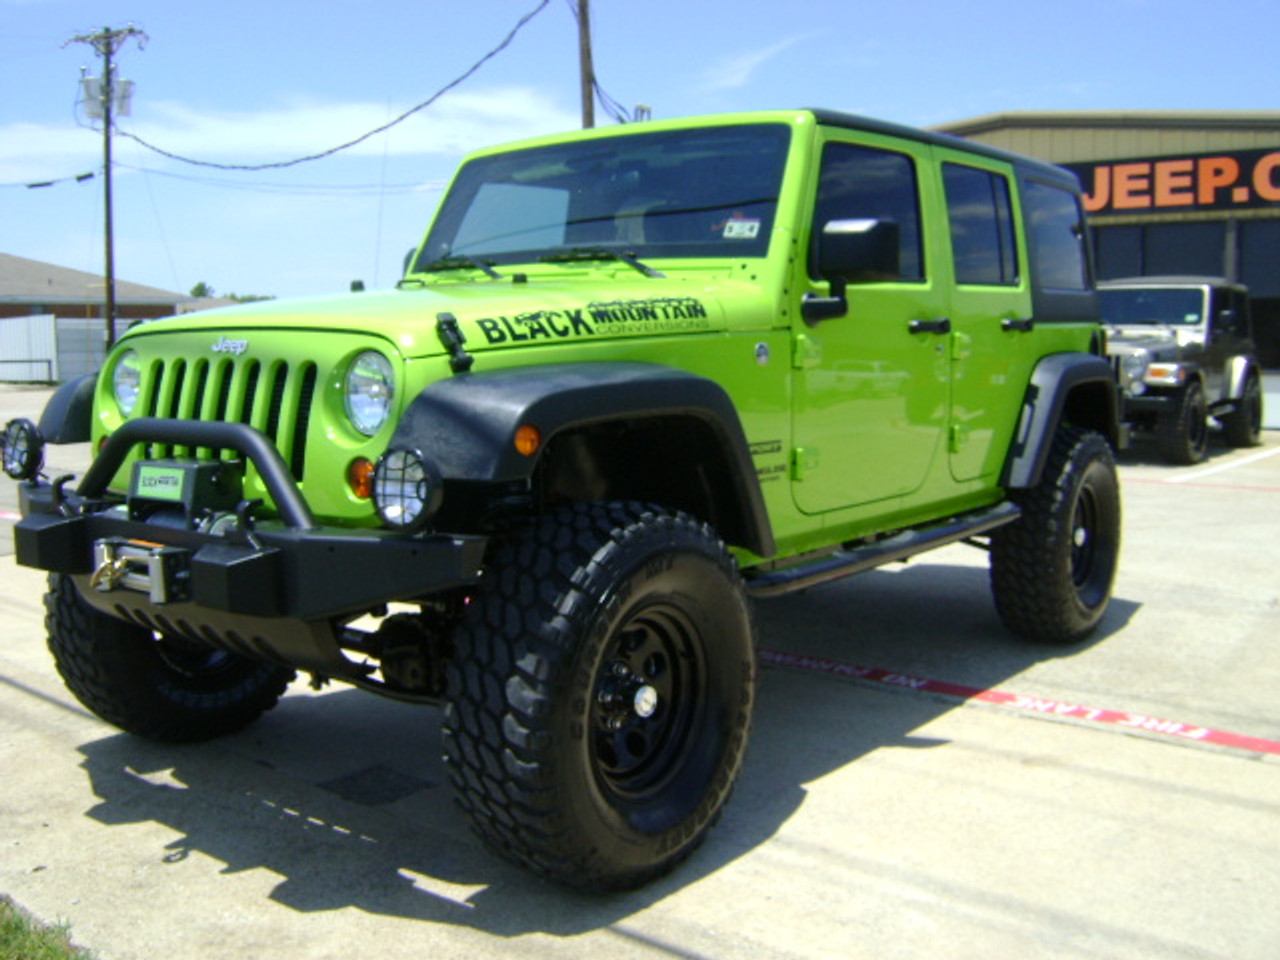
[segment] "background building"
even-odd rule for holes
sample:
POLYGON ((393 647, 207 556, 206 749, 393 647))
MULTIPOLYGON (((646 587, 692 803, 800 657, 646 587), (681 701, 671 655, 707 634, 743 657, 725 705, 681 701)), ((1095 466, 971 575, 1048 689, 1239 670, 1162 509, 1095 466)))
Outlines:
MULTIPOLYGON (((103 276, 0 253, 0 381, 54 382, 99 369, 105 353, 104 284, 103 276)), ((233 301, 194 297, 125 281, 116 280, 116 332, 118 336, 134 322, 228 304, 233 301)))
POLYGON ((1094 235, 1098 278, 1103 279, 1134 275, 1195 274, 1221 276, 1247 283, 1253 296, 1253 315, 1263 364, 1280 369, 1280 111, 1228 112, 1005 112, 944 124, 935 129, 1066 166, 1077 173, 1086 192, 1086 208, 1094 235))

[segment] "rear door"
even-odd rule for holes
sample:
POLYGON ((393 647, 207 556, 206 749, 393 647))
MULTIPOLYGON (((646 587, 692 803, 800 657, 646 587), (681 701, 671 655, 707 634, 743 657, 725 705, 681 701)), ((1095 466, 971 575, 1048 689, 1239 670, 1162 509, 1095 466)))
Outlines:
POLYGON ((1011 166, 998 160, 935 147, 936 166, 947 208, 948 263, 955 282, 950 297, 951 417, 946 437, 952 478, 961 481, 993 476, 1000 470, 1021 409, 1020 399, 1033 363, 1031 288, 1025 268, 1025 238, 1018 236, 1014 214, 1017 185, 1011 166))

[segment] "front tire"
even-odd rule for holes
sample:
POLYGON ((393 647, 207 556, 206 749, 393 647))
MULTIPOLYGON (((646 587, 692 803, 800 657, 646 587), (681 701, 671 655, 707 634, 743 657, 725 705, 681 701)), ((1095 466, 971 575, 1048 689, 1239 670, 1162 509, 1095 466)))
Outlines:
POLYGON ((51 574, 45 601, 48 644, 58 670, 70 692, 97 716, 132 734, 157 741, 184 742, 205 740, 240 730, 275 705, 294 676, 293 670, 177 639, 154 634, 144 628, 104 614, 84 602, 70 576, 51 574))
POLYGON ((667 872, 701 844, 726 802, 743 762, 754 695, 754 640, 751 616, 735 563, 710 528, 685 515, 633 503, 595 503, 566 506, 498 543, 474 600, 455 638, 444 726, 446 757, 458 797, 479 836, 506 858, 568 885, 597 891, 633 888, 667 872))
POLYGON ((1044 643, 1063 644, 1078 642, 1093 632, 1108 607, 1118 560, 1121 533, 1121 505, 1114 457, 1106 440, 1096 432, 1060 426, 1039 484, 1028 490, 1015 492, 1012 497, 1024 510, 1020 520, 994 532, 991 544, 991 582, 997 610, 1006 627, 1025 638, 1044 643))
POLYGON ((1207 455, 1208 441, 1207 405, 1203 388, 1198 380, 1193 379, 1176 396, 1172 411, 1161 418, 1158 424, 1158 440, 1162 456, 1171 464, 1190 465, 1203 461, 1207 455))

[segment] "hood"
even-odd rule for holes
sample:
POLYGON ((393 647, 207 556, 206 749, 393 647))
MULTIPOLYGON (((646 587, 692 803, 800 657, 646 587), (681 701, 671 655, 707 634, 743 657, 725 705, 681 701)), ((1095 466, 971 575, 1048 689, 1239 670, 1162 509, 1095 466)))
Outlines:
POLYGON ((1177 338, 1171 327, 1144 325, 1131 327, 1115 326, 1107 326, 1107 341, 1109 345, 1122 346, 1127 348, 1126 352, 1133 352, 1139 349, 1154 350, 1177 344, 1177 338))
POLYGON ((1202 327, 1179 327, 1142 325, 1138 326, 1107 326, 1108 352, 1114 355, 1144 351, 1154 358, 1174 358, 1184 351, 1194 352, 1203 347, 1205 334, 1202 327))
POLYGON ((196 332, 206 335, 267 329, 375 334, 392 342, 406 359, 436 356, 445 353, 436 326, 443 314, 456 319, 468 351, 533 347, 575 341, 683 333, 701 333, 771 327, 777 314, 756 283, 706 277, 613 279, 603 273, 586 280, 545 279, 534 275, 523 281, 446 282, 382 292, 350 294, 327 298, 263 301, 145 323, 131 329, 123 340, 160 333, 196 332))

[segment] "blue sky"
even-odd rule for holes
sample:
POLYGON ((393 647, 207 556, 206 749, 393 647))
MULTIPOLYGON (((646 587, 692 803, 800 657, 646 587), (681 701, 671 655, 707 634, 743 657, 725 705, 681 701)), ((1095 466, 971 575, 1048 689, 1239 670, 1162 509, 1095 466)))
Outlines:
MULTIPOLYGON (((596 69, 605 92, 625 106, 648 105, 656 118, 772 107, 821 106, 919 126, 1010 110, 1276 110, 1275 38, 1280 32, 1280 0, 1078 0, 1070 5, 1031 0, 790 0, 590 0, 596 69)), ((76 107, 80 67, 99 68, 89 46, 65 43, 76 35, 134 24, 149 35, 145 50, 130 42, 119 54, 120 76, 136 83, 132 114, 118 126, 172 153, 221 164, 271 163, 320 152, 364 134, 431 96, 491 50, 541 0, 257 0, 197 4, 160 0, 0 0, 0 252, 98 273, 104 260, 102 179, 27 190, 24 184, 101 171, 102 137, 76 107)), ((295 295, 343 291, 356 278, 373 287, 394 284, 404 255, 424 231, 456 162, 470 148, 579 126, 577 29, 569 0, 551 0, 508 47, 440 102, 390 131, 331 158, 271 172, 228 172, 173 162, 119 135, 114 139, 116 271, 119 278, 184 292, 203 280, 220 293, 295 295)), ((598 126, 612 121, 597 107, 598 126)))

